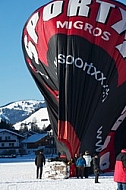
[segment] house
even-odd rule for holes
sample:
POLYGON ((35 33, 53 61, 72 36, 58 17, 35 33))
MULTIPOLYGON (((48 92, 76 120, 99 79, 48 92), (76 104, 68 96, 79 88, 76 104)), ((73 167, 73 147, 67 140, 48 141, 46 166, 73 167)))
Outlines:
POLYGON ((10 130, 4 129, 0 129, 0 155, 10 155, 14 154, 16 155, 21 154, 19 155, 35 153, 40 150, 43 149, 45 154, 56 154, 56 152, 57 152, 55 143, 53 135, 49 132, 45 132, 40 134, 41 133, 32 133, 28 135, 22 136, 24 135, 21 135, 16 132, 10 130))
POLYGON ((5 129, 0 129, 0 155, 6 155, 15 154, 19 154, 21 142, 24 138, 23 136, 13 131, 5 129))
POLYGON ((34 134, 25 139, 21 142, 22 144, 22 149, 24 150, 24 154, 30 154, 34 152, 35 154, 38 150, 39 152, 42 148, 44 150, 44 154, 56 154, 56 146, 54 141, 54 137, 53 137, 47 132, 43 132, 45 133, 40 133, 42 134, 38 133, 34 134))

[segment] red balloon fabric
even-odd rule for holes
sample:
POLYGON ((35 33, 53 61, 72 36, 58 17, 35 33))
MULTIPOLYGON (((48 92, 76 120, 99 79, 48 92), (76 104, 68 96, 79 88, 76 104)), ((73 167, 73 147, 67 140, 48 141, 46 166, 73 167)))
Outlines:
MULTIPOLYGON (((116 144, 116 140, 119 127, 113 127, 115 123, 121 116, 125 108, 126 102, 125 94, 126 90, 126 5, 113 0, 81 0, 59 0, 61 1, 54 0, 36 10, 29 18, 24 27, 22 37, 22 46, 25 60, 29 70, 46 101, 50 119, 54 134, 57 144, 58 150, 64 152, 68 158, 72 157, 76 153, 83 152, 88 149, 91 154, 98 152, 101 158, 101 170, 108 171, 113 169, 113 162, 110 162, 110 158, 115 159, 115 155, 119 149, 126 145, 126 142, 116 144)), ((124 131, 124 126, 121 130, 124 131)))

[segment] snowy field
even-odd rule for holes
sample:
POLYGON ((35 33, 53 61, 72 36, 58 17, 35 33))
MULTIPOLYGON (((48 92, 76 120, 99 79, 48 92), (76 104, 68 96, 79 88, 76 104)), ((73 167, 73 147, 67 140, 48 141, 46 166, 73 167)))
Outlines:
POLYGON ((6 158, 4 164, 3 161, 5 160, 0 159, 0 190, 116 190, 117 188, 116 189, 117 184, 113 181, 113 175, 109 175, 105 174, 100 176, 99 181, 101 183, 95 184, 94 181, 94 176, 91 176, 87 179, 78 179, 74 178, 64 179, 49 179, 45 178, 41 179, 36 179, 36 168, 34 164, 34 160, 29 161, 18 162, 14 162, 15 158, 14 160, 13 158, 11 163, 7 163, 7 162, 6 158))

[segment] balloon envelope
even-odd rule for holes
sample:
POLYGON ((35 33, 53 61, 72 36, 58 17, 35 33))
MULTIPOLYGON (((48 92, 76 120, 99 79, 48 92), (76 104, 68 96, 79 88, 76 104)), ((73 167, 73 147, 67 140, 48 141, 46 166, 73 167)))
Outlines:
POLYGON ((112 128, 116 121, 120 116, 126 104, 125 91, 126 93, 126 20, 126 6, 116 1, 104 0, 105 1, 95 0, 82 0, 84 1, 71 0, 57 1, 55 0, 41 7, 33 13, 26 23, 24 27, 22 38, 22 45, 25 59, 28 67, 37 85, 46 101, 50 119, 59 151, 65 152, 68 158, 73 157, 75 153, 83 152, 88 149, 91 154, 95 152, 99 153, 101 157, 101 168, 105 171, 112 169, 113 165, 109 161, 115 150, 114 139, 117 128, 112 128))

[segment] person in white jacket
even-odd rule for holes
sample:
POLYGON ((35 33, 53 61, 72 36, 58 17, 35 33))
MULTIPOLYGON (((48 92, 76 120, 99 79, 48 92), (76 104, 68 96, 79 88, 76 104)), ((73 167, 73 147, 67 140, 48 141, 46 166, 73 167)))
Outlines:
POLYGON ((91 155, 90 155, 88 150, 86 150, 83 156, 84 160, 85 158, 86 164, 84 172, 84 177, 87 178, 88 178, 90 169, 91 167, 91 162, 92 160, 91 155))

